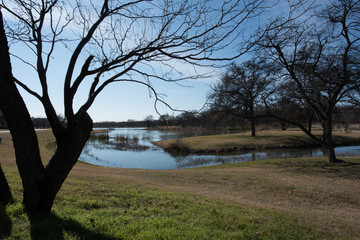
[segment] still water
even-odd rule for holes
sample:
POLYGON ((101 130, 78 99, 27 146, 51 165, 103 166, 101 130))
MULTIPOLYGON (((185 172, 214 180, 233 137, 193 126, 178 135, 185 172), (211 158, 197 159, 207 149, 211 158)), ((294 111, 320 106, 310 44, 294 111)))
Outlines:
MULTIPOLYGON (((216 134, 213 132, 173 132, 149 131, 138 128, 119 128, 109 131, 109 134, 98 134, 93 138, 88 141, 80 157, 81 160, 88 163, 101 166, 125 168, 152 169, 174 169, 189 168, 221 164, 278 158, 299 157, 323 156, 321 149, 293 149, 267 150, 252 152, 236 153, 236 155, 199 155, 175 156, 165 152, 160 148, 152 144, 151 142, 182 137, 216 134)), ((350 147, 340 147, 336 148, 336 152, 337 156, 360 156, 360 146, 352 146, 350 147)))

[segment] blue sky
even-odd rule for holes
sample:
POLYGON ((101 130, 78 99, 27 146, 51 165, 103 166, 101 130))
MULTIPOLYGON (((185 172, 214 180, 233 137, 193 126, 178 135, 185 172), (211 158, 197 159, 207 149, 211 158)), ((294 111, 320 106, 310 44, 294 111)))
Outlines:
MULTIPOLYGON (((145 85, 133 83, 122 83, 115 83, 104 89, 98 97, 88 112, 95 122, 102 121, 125 121, 129 119, 141 120, 152 114, 155 118, 159 117, 154 108, 154 96, 145 85)), ((170 83, 157 80, 151 83, 159 94, 164 94, 164 99, 172 108, 182 110, 197 110, 201 108, 206 101, 206 97, 210 89, 210 85, 217 80, 220 76, 216 76, 206 79, 191 79, 182 81, 180 84, 170 83)), ((53 104, 58 114, 63 114, 63 83, 68 63, 72 53, 62 47, 55 49, 50 67, 47 74, 48 78, 49 94, 53 104)), ((14 76, 33 90, 41 94, 41 89, 36 71, 14 56, 18 56, 36 66, 36 60, 32 52, 23 44, 18 43, 16 44, 10 44, 11 59, 14 76)), ((29 94, 21 88, 19 88, 27 106, 31 116, 36 117, 45 117, 45 113, 42 105, 39 100, 29 94)), ((85 83, 80 89, 77 94, 74 103, 75 109, 81 105, 87 97, 87 92, 90 85, 85 83)), ((173 62, 176 66, 176 68, 187 74, 191 75, 194 71, 193 66, 173 62)), ((161 114, 178 114, 160 103, 156 106, 161 114)), ((213 71, 213 69, 197 69, 202 72, 209 71, 213 71)), ((5 11, 4 15, 8 20, 12 18, 5 11)))
MULTIPOLYGON (((159 117, 154 108, 154 95, 144 86, 139 84, 121 82, 123 83, 116 83, 105 89, 98 97, 88 112, 95 122, 104 121, 127 121, 128 119, 143 120, 147 115, 152 115, 156 118, 159 117)), ((172 108, 182 110, 197 110, 201 108, 205 102, 207 94, 210 90, 210 84, 218 79, 215 75, 213 79, 186 80, 181 82, 182 86, 172 83, 163 82, 159 81, 153 84, 158 93, 165 94, 164 99, 172 108)), ((65 72, 59 69, 59 67, 66 67, 63 65, 57 65, 57 68, 49 70, 49 90, 52 101, 59 115, 63 113, 63 97, 62 80, 65 72)), ((46 117, 40 101, 20 88, 19 89, 26 103, 31 116, 36 117, 46 117)), ((27 83, 34 88, 37 84, 37 76, 29 69, 25 70, 23 65, 13 63, 13 72, 16 77, 27 83)), ((178 114, 159 102, 158 109, 161 114, 178 114)), ((85 88, 80 90, 76 101, 81 104, 86 97, 85 88)))
MULTIPOLYGON (((94 122, 105 121, 126 121, 129 119, 142 120, 149 115, 159 118, 154 108, 155 99, 153 94, 146 86, 135 83, 121 82, 119 83, 114 83, 102 91, 90 109, 89 113, 94 122)), ((180 110, 197 110, 201 109, 206 101, 207 94, 211 90, 210 85, 219 79, 219 74, 225 69, 218 69, 216 74, 213 69, 206 69, 202 71, 212 72, 213 77, 205 79, 191 79, 182 81, 178 84, 161 81, 152 82, 152 84, 159 94, 164 94, 163 98, 172 108, 180 110)), ((48 77, 49 95, 59 115, 63 113, 63 81, 66 71, 68 60, 71 55, 61 54, 57 54, 48 72, 48 77)), ((12 67, 14 76, 37 92, 41 92, 36 72, 12 56, 12 67)), ((20 92, 24 99, 31 116, 36 117, 46 117, 42 104, 34 97, 19 87, 20 92)), ((79 89, 74 106, 79 106, 86 99, 88 88, 86 85, 79 89)), ((160 114, 178 114, 159 102, 157 106, 160 114)), ((15 46, 10 46, 10 50, 17 54, 23 55, 27 52, 26 48, 15 46)), ((185 67, 183 72, 193 72, 193 67, 189 66, 185 67)))
MULTIPOLYGON (((141 120, 152 114, 155 118, 159 117, 154 108, 154 97, 145 86, 134 83, 126 83, 114 83, 100 94, 88 112, 95 122, 104 121, 126 121, 129 119, 141 120)), ((170 83, 161 81, 151 82, 158 93, 165 94, 164 100, 173 108, 181 110, 199 110, 206 101, 206 97, 211 88, 209 86, 219 79, 220 74, 226 69, 217 69, 211 78, 194 80, 192 79, 181 82, 181 86, 174 83, 170 83)), ((49 94, 58 114, 63 114, 63 80, 65 75, 66 69, 71 53, 62 48, 56 50, 52 64, 48 72, 49 90, 49 94)), ((13 75, 37 92, 41 92, 37 77, 35 71, 12 56, 13 75)), ((46 117, 41 103, 37 99, 20 89, 22 95, 27 105, 31 116, 36 117, 46 117)), ((25 59, 31 59, 31 53, 23 46, 18 44, 10 46, 10 51, 15 54, 20 56, 25 59)), ((81 88, 75 100, 74 106, 79 106, 87 97, 86 86, 81 88)), ((175 63, 177 68, 181 68, 184 73, 194 73, 193 67, 189 65, 186 66, 179 63, 175 63)), ((173 112, 168 108, 160 103, 157 108, 161 114, 178 114, 173 112)), ((229 55, 233 54, 234 48, 230 49, 226 49, 220 54, 229 55)), ((213 71, 215 69, 199 69, 200 72, 213 71)))

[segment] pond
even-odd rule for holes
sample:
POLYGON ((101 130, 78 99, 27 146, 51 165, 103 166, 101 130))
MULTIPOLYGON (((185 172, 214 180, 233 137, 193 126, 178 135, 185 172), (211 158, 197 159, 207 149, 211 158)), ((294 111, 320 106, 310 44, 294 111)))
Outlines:
MULTIPOLYGON (((216 134, 213 132, 175 132, 151 131, 138 128, 119 128, 110 131, 106 134, 97 134, 87 142, 80 157, 80 160, 91 164, 102 166, 124 168, 151 169, 175 169, 190 168, 215 165, 220 164, 279 158, 300 157, 307 157, 324 156, 321 148, 305 149, 260 150, 255 152, 236 153, 236 155, 198 155, 194 154, 183 156, 174 156, 166 152, 162 149, 152 144, 151 142, 182 137, 216 134)), ((348 147, 339 147, 335 149, 337 156, 360 156, 360 146, 352 146, 348 147)))

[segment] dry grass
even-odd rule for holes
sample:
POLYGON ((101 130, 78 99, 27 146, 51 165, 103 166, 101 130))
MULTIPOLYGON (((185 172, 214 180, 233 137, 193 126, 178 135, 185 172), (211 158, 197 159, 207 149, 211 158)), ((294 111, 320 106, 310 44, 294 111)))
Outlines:
MULTIPOLYGON (((360 233, 360 177, 360 157, 356 158, 343 158, 348 163, 336 164, 328 164, 325 158, 290 159, 262 161, 245 163, 224 165, 206 168, 179 170, 143 170, 121 169, 101 167, 78 163, 70 174, 69 179, 75 179, 86 182, 103 181, 123 185, 156 188, 176 193, 191 194, 195 196, 251 208, 259 208, 289 214, 300 223, 311 225, 315 229, 329 233, 337 239, 360 239, 360 233)), ((9 135, 5 133, 0 133, 4 140, 0 145, 0 154, 1 164, 7 166, 15 166, 14 156, 9 135)), ((53 139, 50 133, 45 132, 38 132, 41 146, 50 146, 53 139)), ((42 148, 42 155, 46 158, 51 155, 51 147, 42 148)), ((68 187, 65 182, 64 190, 68 187)))
POLYGON ((73 171, 72 176, 89 180, 93 178, 106 178, 124 184, 153 186, 178 193, 189 193, 208 198, 249 207, 257 207, 289 213, 301 222, 314 226, 322 231, 328 232, 336 236, 345 238, 360 236, 360 190, 360 158, 345 158, 350 163, 338 164, 328 164, 324 158, 314 158, 312 159, 296 159, 278 160, 236 164, 231 164, 226 167, 220 166, 205 168, 181 170, 138 170, 102 168, 78 164, 73 171))
POLYGON ((13 146, 12 139, 10 134, 5 132, 0 132, 0 136, 2 139, 2 140, 0 144, 0 163, 3 164, 14 166, 15 164, 15 160, 14 162, 15 155, 13 150, 13 146))
MULTIPOLYGON (((286 131, 272 130, 268 130, 259 132, 256 137, 251 137, 249 133, 226 134, 222 135, 217 135, 182 138, 181 141, 174 139, 155 142, 153 143, 169 152, 176 152, 184 148, 189 152, 199 153, 208 152, 220 152, 235 151, 259 149, 272 148, 290 148, 313 147, 318 147, 317 143, 302 132, 302 131, 291 129, 286 131)), ((340 146, 349 145, 360 144, 360 131, 347 132, 338 130, 339 131, 334 131, 334 140, 336 144, 340 146)), ((321 131, 317 130, 312 132, 316 135, 321 136, 321 131)))

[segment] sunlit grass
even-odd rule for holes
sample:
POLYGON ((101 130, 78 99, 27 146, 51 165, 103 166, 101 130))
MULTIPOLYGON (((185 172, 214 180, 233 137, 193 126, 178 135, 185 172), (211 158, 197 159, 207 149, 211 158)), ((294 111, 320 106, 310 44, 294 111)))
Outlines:
MULTIPOLYGON (((189 194, 180 194, 157 189, 158 188, 126 185, 105 179, 94 178, 90 181, 85 177, 70 177, 64 185, 57 198, 51 215, 46 217, 42 216, 32 216, 25 213, 21 203, 21 187, 20 180, 16 174, 16 169, 12 167, 7 167, 6 171, 14 193, 15 203, 7 207, 5 216, 9 218, 7 222, 11 222, 11 233, 2 233, 4 239, 137 239, 317 239, 321 237, 328 237, 327 233, 322 233, 311 227, 300 223, 287 214, 280 212, 258 208, 251 208, 199 197, 189 194)), ((2 216, 2 221, 6 217, 2 216)))

